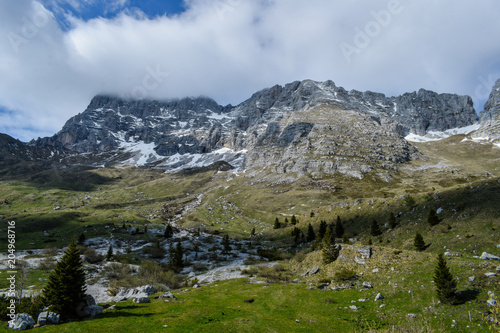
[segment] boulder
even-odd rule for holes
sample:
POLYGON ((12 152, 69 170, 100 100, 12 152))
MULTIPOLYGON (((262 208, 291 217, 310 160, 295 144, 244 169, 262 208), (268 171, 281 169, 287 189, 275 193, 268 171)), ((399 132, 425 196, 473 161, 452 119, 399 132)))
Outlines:
POLYGON ((353 305, 349 306, 349 308, 355 311, 358 311, 359 308, 357 306, 353 305))
POLYGON ((149 297, 147 296, 142 296, 134 298, 133 302, 136 303, 142 304, 145 303, 149 303, 150 301, 149 297))
POLYGON ((170 292, 168 292, 163 294, 158 297, 160 299, 176 299, 176 296, 170 292))
POLYGON ((366 289, 370 289, 373 288, 372 284, 370 282, 366 282, 366 281, 362 283, 362 287, 366 289))
POLYGON ((140 293, 143 293, 149 295, 153 294, 157 292, 153 285, 146 285, 136 288, 140 293))
POLYGON ((493 272, 488 272, 484 274, 486 275, 484 276, 489 277, 495 277, 497 274, 493 272))
POLYGON ((360 255, 362 259, 370 259, 372 256, 372 247, 366 246, 365 246, 358 249, 357 250, 357 251, 360 255))
POLYGON ((30 315, 25 313, 20 313, 22 314, 17 314, 14 319, 15 320, 9 321, 8 327, 12 329, 22 330, 31 329, 35 325, 35 321, 33 319, 30 315))
POLYGON ((83 308, 83 311, 86 315, 86 317, 90 317, 90 319, 92 319, 101 314, 102 314, 103 310, 103 307, 101 306, 95 305, 91 305, 83 308))
POLYGON ((84 301, 87 307, 88 306, 96 305, 96 303, 95 299, 92 295, 88 294, 85 294, 84 297, 84 301))
POLYGON ((318 266, 316 266, 311 269, 306 271, 301 275, 304 276, 313 275, 318 273, 320 269, 318 266))
POLYGON ((483 252, 481 256, 480 255, 480 259, 487 260, 500 260, 500 257, 490 254, 486 252, 483 252))
POLYGON ((37 319, 37 323, 39 326, 50 325, 55 325, 59 324, 59 320, 60 318, 59 314, 52 312, 45 311, 40 313, 37 319))
POLYGON ((375 298, 375 301, 382 300, 385 298, 381 293, 378 293, 375 298))

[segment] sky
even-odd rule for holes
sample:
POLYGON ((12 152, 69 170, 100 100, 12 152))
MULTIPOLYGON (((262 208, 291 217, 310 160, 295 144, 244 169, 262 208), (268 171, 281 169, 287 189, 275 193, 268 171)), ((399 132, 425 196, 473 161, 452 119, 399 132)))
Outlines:
POLYGON ((55 134, 70 117, 83 112, 95 94, 107 94, 136 99, 165 99, 202 96, 211 97, 221 105, 241 103, 255 92, 267 87, 305 79, 321 81, 331 80, 348 90, 369 90, 394 96, 424 88, 441 93, 454 93, 472 96, 477 112, 481 111, 494 83, 500 76, 500 1, 496 0, 307 0, 107 0, 1 0, 0 5, 0 131, 23 141, 55 134))

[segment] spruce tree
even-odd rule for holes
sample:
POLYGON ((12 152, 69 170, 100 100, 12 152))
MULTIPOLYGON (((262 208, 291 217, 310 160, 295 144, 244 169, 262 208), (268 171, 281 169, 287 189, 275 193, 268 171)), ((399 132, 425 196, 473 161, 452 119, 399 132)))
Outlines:
POLYGON ((445 259, 443 254, 438 254, 438 260, 437 265, 435 269, 433 279, 436 287, 437 297, 443 303, 457 304, 457 297, 456 290, 457 282, 453 277, 448 267, 445 259))
POLYGON ((284 222, 285 226, 289 223, 288 218, 287 219, 286 217, 284 222))
POLYGON ((113 248, 111 244, 110 244, 107 252, 106 259, 108 261, 112 260, 114 254, 113 253, 113 248))
POLYGON ((172 265, 175 270, 181 270, 184 265, 183 257, 184 255, 184 251, 181 242, 179 241, 176 246, 175 250, 173 252, 172 265))
POLYGON ((307 232, 306 241, 309 242, 314 241, 314 240, 316 237, 314 230, 311 224, 309 223, 307 232))
POLYGON ((277 216, 274 223, 274 229, 279 229, 281 226, 281 222, 280 224, 279 219, 277 216))
POLYGON ((295 216, 296 215, 292 215, 291 222, 292 225, 296 225, 297 224, 297 220, 295 216))
POLYGON ((55 312, 60 314, 62 319, 76 318, 76 310, 80 303, 84 302, 84 298, 86 287, 85 274, 83 268, 83 263, 77 245, 76 240, 73 238, 60 261, 56 265, 54 270, 49 277, 46 285, 42 292, 42 298, 45 306, 51 306, 51 311, 55 312))
POLYGON ((431 208, 429 211, 429 212, 427 220, 430 225, 433 226, 437 225, 440 221, 439 217, 437 215, 436 210, 435 210, 431 208))
POLYGON ((167 224, 167 225, 164 232, 164 238, 170 238, 172 237, 174 232, 173 233, 173 229, 171 225, 169 224, 167 224))
POLYGON ((252 228, 251 232, 251 236, 254 236, 256 231, 255 228, 256 227, 252 228))
POLYGON ((416 249, 416 250, 420 252, 425 250, 426 247, 425 242, 423 238, 419 232, 417 232, 414 241, 414 245, 416 249))
POLYGON ((299 228, 295 227, 294 228, 291 233, 291 234, 294 238, 294 244, 297 245, 299 244, 300 240, 301 230, 299 228))
POLYGON ((326 221, 322 220, 320 223, 317 237, 319 241, 323 241, 322 240, 325 234, 327 229, 327 225, 326 221))
POLYGON ((310 215, 311 218, 315 216, 315 214, 313 210, 312 212, 311 210, 310 215))
POLYGON ((224 254, 228 254, 231 250, 231 248, 228 234, 225 234, 223 237, 222 243, 223 247, 223 252, 224 254))
POLYGON ((344 233, 344 228, 339 215, 338 217, 337 215, 337 220, 335 226, 335 234, 337 238, 339 238, 343 237, 344 233))
POLYGON ((322 259, 324 264, 328 264, 334 261, 338 258, 340 251, 340 246, 336 245, 335 241, 335 237, 332 233, 330 229, 327 229, 327 230, 323 238, 322 247, 322 259))
POLYGON ((377 236, 382 234, 382 231, 381 231, 379 226, 376 220, 374 219, 373 218, 370 230, 370 234, 373 236, 377 236))
POLYGON ((391 212, 389 216, 388 221, 390 228, 393 229, 397 226, 397 223, 395 215, 391 212))
POLYGON ((82 245, 85 242, 86 238, 84 233, 82 232, 79 237, 78 240, 78 244, 82 245))

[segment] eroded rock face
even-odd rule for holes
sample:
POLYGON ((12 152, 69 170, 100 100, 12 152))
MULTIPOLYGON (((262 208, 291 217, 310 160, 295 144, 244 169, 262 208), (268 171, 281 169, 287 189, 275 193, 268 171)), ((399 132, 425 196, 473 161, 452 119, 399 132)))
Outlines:
POLYGON ((485 102, 484 109, 480 115, 480 121, 481 127, 477 130, 471 135, 472 138, 481 141, 486 141, 497 144, 500 143, 500 79, 498 79, 495 84, 486 103, 485 102))

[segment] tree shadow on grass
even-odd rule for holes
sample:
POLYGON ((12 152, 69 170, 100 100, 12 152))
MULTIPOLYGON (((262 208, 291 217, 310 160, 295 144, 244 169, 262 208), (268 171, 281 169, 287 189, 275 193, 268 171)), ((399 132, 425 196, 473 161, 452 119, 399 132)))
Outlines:
POLYGON ((476 289, 467 289, 457 293, 457 304, 465 304, 466 302, 475 301, 480 292, 476 289))

